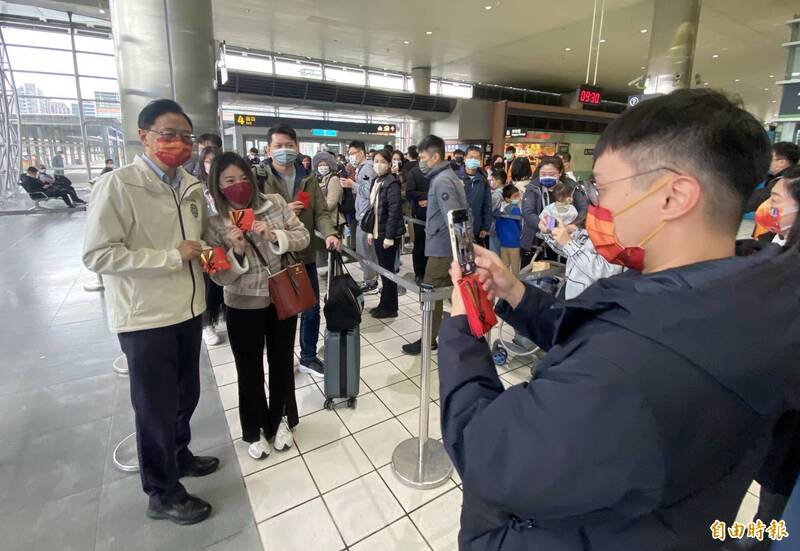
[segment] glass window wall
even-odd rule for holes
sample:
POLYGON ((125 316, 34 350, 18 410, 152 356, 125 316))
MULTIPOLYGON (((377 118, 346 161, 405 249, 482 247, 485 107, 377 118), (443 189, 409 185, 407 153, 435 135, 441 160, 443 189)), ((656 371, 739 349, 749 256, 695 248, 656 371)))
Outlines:
POLYGON ((91 18, 69 17, 67 13, 56 12, 45 21, 37 20, 24 23, 6 16, 25 16, 26 6, 4 3, 0 8, 0 27, 9 52, 9 63, 20 106, 21 130, 21 143, 23 166, 45 166, 50 173, 61 172, 78 187, 86 186, 89 180, 100 176, 106 158, 113 159, 116 166, 125 164, 120 103, 113 44, 107 22, 91 18))

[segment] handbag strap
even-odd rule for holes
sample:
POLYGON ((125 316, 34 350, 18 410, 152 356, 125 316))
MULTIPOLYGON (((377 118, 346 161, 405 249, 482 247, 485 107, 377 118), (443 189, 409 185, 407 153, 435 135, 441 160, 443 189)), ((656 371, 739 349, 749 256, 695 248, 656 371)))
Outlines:
POLYGON ((244 236, 245 240, 250 244, 253 250, 261 263, 265 268, 267 272, 269 277, 273 277, 268 263, 257 246, 251 238, 250 236, 245 233, 244 236))

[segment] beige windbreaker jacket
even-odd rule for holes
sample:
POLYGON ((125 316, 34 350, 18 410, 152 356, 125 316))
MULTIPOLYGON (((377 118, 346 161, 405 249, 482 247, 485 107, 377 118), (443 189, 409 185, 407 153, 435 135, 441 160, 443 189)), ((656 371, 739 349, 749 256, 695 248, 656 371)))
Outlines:
POLYGON ((203 275, 198 259, 184 264, 177 248, 182 240, 202 240, 208 214, 201 183, 182 168, 180 188, 178 192, 159 178, 138 156, 133 163, 105 175, 95 184, 88 209, 83 261, 88 269, 102 275, 104 280, 110 330, 116 333, 165 327, 183 322, 203 313, 206 307, 203 275))

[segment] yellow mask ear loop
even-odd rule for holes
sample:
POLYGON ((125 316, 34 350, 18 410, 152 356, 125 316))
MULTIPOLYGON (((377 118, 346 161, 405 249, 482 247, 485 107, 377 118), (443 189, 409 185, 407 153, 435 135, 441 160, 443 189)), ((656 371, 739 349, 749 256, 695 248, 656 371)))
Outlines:
MULTIPOLYGON (((651 196, 656 193, 668 183, 669 179, 667 178, 661 183, 657 185, 639 198, 621 209, 617 212, 612 214, 615 218, 636 206, 651 196)), ((666 221, 663 221, 655 227, 655 229, 645 236, 638 246, 640 249, 648 242, 659 232, 661 231, 666 224, 666 221)))
POLYGON ((657 185, 643 195, 642 196, 613 214, 615 217, 620 215, 636 206, 657 192, 662 188, 668 183, 669 179, 667 178, 661 183, 657 185))

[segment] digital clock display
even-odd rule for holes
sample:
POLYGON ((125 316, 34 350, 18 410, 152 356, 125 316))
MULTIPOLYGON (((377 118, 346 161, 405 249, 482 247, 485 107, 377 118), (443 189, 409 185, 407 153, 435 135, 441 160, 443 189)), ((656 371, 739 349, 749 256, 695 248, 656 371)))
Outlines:
POLYGON ((597 105, 601 103, 602 99, 602 94, 601 89, 595 87, 585 86, 581 86, 578 90, 578 99, 580 103, 593 105, 597 105))

